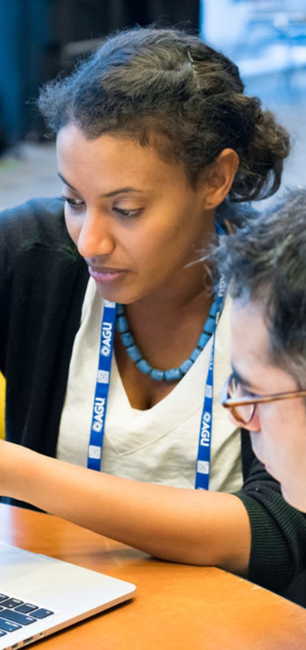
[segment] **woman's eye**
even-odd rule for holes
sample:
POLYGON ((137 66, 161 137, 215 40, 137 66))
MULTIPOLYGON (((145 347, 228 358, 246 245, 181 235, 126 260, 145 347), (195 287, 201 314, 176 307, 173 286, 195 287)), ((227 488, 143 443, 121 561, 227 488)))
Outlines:
POLYGON ((137 208, 131 209, 133 208, 122 208, 114 207, 114 211, 121 216, 127 218, 133 218, 139 216, 141 212, 141 209, 137 208))
POLYGON ((84 203, 81 199, 77 199, 69 197, 63 197, 65 202, 72 208, 77 208, 83 205, 84 203))

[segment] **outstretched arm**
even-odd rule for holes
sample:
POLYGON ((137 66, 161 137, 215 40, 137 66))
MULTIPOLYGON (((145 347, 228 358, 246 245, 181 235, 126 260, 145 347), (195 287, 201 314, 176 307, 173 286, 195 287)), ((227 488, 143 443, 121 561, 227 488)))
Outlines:
POLYGON ((89 470, 42 455, 21 446, 0 440, 0 493, 32 504, 39 508, 99 533, 142 550, 162 559, 199 565, 213 565, 245 576, 248 568, 251 540, 249 520, 246 509, 238 497, 224 493, 198 491, 190 489, 176 488, 133 481, 89 470))

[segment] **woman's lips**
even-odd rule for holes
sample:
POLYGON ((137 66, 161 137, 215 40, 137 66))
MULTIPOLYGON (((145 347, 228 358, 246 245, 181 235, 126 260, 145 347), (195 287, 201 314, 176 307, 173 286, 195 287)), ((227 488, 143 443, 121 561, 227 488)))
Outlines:
POLYGON ((89 267, 89 272, 95 281, 99 283, 109 283, 113 282, 117 280, 127 273, 127 271, 123 269, 109 268, 105 267, 96 269, 90 266, 89 267))

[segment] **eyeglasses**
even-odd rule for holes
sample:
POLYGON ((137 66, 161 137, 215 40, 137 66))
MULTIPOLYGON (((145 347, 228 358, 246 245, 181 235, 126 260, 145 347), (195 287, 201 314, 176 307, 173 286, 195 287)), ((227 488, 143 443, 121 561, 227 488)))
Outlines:
POLYGON ((306 397, 306 390, 300 391, 294 391, 276 394, 272 394, 264 396, 260 396, 249 394, 240 382, 239 382, 232 373, 226 381, 223 387, 221 395, 221 404, 228 409, 233 420, 240 425, 250 425, 251 421, 255 431, 258 428, 254 420, 257 404, 266 403, 281 400, 302 397, 306 397))

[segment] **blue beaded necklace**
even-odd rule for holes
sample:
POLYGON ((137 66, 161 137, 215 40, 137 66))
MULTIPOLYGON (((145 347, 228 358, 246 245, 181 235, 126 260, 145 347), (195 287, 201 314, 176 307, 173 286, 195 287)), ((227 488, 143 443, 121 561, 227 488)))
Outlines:
POLYGON ((129 356, 139 370, 145 374, 150 376, 153 380, 170 382, 180 380, 188 371, 192 366, 206 345, 214 331, 215 327, 215 320, 217 308, 217 300, 215 298, 197 344, 189 358, 184 361, 178 368, 173 368, 165 371, 154 368, 145 360, 141 352, 135 342, 130 330, 124 307, 122 304, 117 304, 117 311, 116 326, 121 338, 123 344, 129 356))

